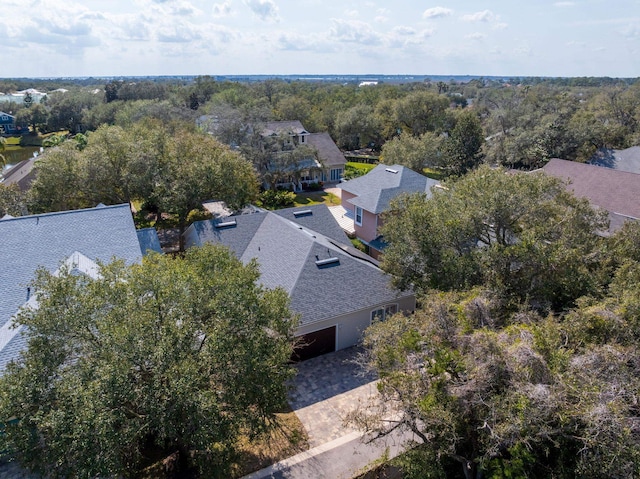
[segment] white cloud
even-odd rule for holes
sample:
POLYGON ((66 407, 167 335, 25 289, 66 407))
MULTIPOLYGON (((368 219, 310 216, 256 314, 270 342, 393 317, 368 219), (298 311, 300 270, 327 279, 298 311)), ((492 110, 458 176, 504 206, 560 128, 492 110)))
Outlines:
POLYGON ((227 16, 231 14, 231 8, 230 3, 225 1, 224 3, 214 4, 212 8, 212 14, 214 18, 226 17, 227 16))
POLYGON ((287 31, 285 32, 281 32, 278 36, 277 43, 279 50, 300 51, 309 51, 321 53, 328 53, 336 51, 336 44, 330 41, 326 38, 320 35, 303 35, 287 31))
POLYGON ((275 21, 279 20, 278 12, 278 8, 273 0, 244 0, 245 5, 247 5, 253 12, 257 16, 264 21, 275 21))
POLYGON ((186 25, 173 25, 160 28, 157 32, 157 38, 160 42, 167 43, 185 43, 194 41, 202 38, 199 32, 186 25))
POLYGON ((199 14, 201 11, 195 7, 189 2, 185 1, 179 1, 170 5, 170 11, 173 15, 184 16, 190 16, 199 14))
POLYGON ((416 35, 417 32, 414 28, 406 26, 398 26, 393 28, 392 33, 395 34, 403 36, 411 36, 416 35))
POLYGON ((330 33, 332 37, 339 41, 369 45, 379 44, 381 41, 381 35, 372 29, 370 25, 364 22, 353 20, 332 19, 332 25, 330 29, 330 33))
POLYGON ((476 12, 472 14, 463 15, 462 18, 463 21, 474 22, 490 22, 498 19, 492 11, 488 10, 484 10, 482 11, 476 12))
POLYGON ((571 7, 576 5, 575 2, 571 1, 559 1, 552 4, 556 7, 571 7))
POLYGON ((353 17, 357 17, 359 14, 358 10, 345 10, 344 13, 345 16, 353 17))
POLYGON ((428 19, 439 18, 449 16, 453 14, 453 10, 441 6, 437 6, 428 9, 423 12, 422 17, 428 19))
POLYGON ((521 46, 523 47, 518 47, 513 49, 513 52, 518 56, 532 56, 533 53, 531 49, 527 46, 521 46))
POLYGON ((623 36, 628 37, 626 38, 633 39, 640 38, 640 28, 637 27, 639 26, 634 25, 630 25, 624 28, 623 28, 621 32, 623 36))
POLYGON ((464 36, 466 37, 465 38, 473 40, 481 40, 487 37, 486 36, 484 33, 475 32, 464 36))
POLYGON ((379 23, 385 23, 389 21, 388 17, 381 15, 374 17, 374 22, 379 23))

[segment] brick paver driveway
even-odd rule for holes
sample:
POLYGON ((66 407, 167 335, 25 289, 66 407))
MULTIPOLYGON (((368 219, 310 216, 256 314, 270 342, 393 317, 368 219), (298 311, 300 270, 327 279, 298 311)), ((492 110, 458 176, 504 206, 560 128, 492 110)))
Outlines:
POLYGON ((328 354, 302 362, 297 365, 298 373, 294 381, 294 388, 290 396, 290 404, 308 432, 310 447, 316 447, 355 431, 355 429, 343 423, 345 416, 360 405, 365 406, 377 398, 376 377, 370 374, 364 374, 359 366, 354 363, 355 358, 361 351, 358 347, 354 347, 328 354))

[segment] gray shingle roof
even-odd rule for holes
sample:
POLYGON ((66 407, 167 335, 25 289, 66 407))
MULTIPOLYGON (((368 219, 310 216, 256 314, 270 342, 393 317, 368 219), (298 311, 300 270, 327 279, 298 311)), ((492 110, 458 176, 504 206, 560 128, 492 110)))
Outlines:
POLYGON ((350 241, 345 232, 336 221, 326 205, 321 204, 305 207, 298 207, 275 210, 274 213, 280 216, 296 223, 307 229, 312 230, 334 240, 349 245, 350 241), (296 216, 294 213, 306 212, 307 211, 311 213, 296 216))
POLYGON ((327 131, 323 133, 312 133, 307 138, 307 142, 318 150, 318 156, 326 168, 344 167, 346 163, 346 159, 327 131))
MULTIPOLYGON (((33 278, 35 270, 40 266, 52 271, 57 270, 61 263, 74 253, 79 252, 92 260, 108 261, 115 257, 123 259, 130 263, 138 262, 141 258, 140 245, 128 204, 20 217, 0 221, 0 236, 2 245, 0 249, 0 283, 2 287, 0 294, 0 328, 7 324, 27 299, 27 287, 33 278)), ((24 338, 18 333, 0 352, 0 372, 24 345, 24 338)))
POLYGON ((401 194, 424 192, 429 195, 432 186, 439 185, 438 181, 428 178, 410 169, 400 165, 387 166, 383 164, 379 164, 367 174, 338 185, 341 189, 357 196, 349 201, 350 203, 374 214, 378 214, 388 209, 390 201, 401 194))
POLYGON ((152 227, 141 229, 136 231, 142 254, 146 255, 150 252, 154 252, 163 253, 158 235, 156 229, 152 227))
POLYGON ((634 146, 623 150, 605 149, 607 148, 599 150, 590 161, 591 164, 598 166, 605 167, 632 173, 640 174, 640 146, 634 146))
POLYGON ((400 296, 412 296, 408 292, 400 293, 389 286, 389 277, 371 263, 353 257, 334 245, 328 238, 321 234, 274 212, 263 212, 255 214, 226 218, 235 221, 237 225, 219 229, 215 228, 216 220, 196 222, 185 233, 187 246, 200 245, 209 242, 217 243, 229 246, 244 263, 256 258, 260 267, 262 285, 270 288, 282 287, 290 294, 292 310, 301 314, 302 325, 351 313, 367 307, 390 301, 400 296), (325 267, 317 267, 316 259, 338 258, 339 262, 325 267))

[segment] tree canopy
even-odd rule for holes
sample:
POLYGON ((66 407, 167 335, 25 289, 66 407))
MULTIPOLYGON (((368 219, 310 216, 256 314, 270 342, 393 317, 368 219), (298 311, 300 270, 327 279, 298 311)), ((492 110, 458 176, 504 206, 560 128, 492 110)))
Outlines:
POLYGON ((563 183, 540 172, 515 174, 483 166, 459 179, 445 181, 428 200, 424 195, 405 196, 395 201, 382 229, 388 244, 382 263, 401 287, 414 287, 420 295, 418 311, 410 315, 397 315, 366 330, 362 363, 380 376, 381 403, 352 413, 351 420, 368 432, 384 435, 399 427, 415 433, 415 448, 397 460, 407 478, 464 477, 468 479, 515 477, 543 478, 608 477, 634 477, 640 474, 640 412, 637 406, 640 383, 640 222, 628 222, 610 237, 601 235, 608 225, 605 215, 568 193, 563 183))
POLYGON ((189 211, 200 208, 203 201, 214 199, 224 201, 233 209, 241 208, 257 196, 257 179, 252 164, 210 136, 180 124, 163 124, 155 120, 148 119, 125 128, 117 126, 103 126, 88 135, 86 146, 81 150, 70 142, 49 150, 36 162, 36 177, 30 193, 30 211, 34 213, 91 207, 99 203, 112 204, 141 200, 145 206, 158 212, 175 214, 180 228, 184 229, 189 211))
POLYGON ((510 174, 503 170, 484 166, 457 180, 445 181, 441 187, 433 189, 431 199, 422 194, 399 197, 391 203, 382 231, 389 245, 383 258, 383 268, 394 275, 396 284, 402 288, 412 286, 423 292, 433 288, 448 290, 462 289, 484 284, 506 299, 517 302, 528 301, 555 307, 566 305, 583 294, 598 291, 598 277, 594 272, 599 266, 596 250, 601 240, 595 233, 606 230, 606 217, 592 209, 584 199, 578 199, 566 191, 563 182, 542 173, 526 174, 510 174))
POLYGON ((503 312, 480 290, 464 293, 432 294, 423 299, 423 307, 412 316, 397 315, 368 329, 364 343, 367 350, 364 363, 380 375, 379 390, 383 399, 379 406, 361 410, 352 415, 352 420, 369 431, 384 435, 394 428, 406 428, 415 434, 417 447, 398 461, 407 478, 425 478, 464 477, 468 479, 515 477, 543 478, 608 477, 634 477, 640 474, 640 425, 637 405, 640 371, 637 318, 626 319, 621 307, 587 302, 564 318, 551 316, 544 318, 526 309, 505 318, 503 312), (628 328, 633 328, 637 334, 629 335, 628 328))
POLYGON ((0 441, 2 450, 12 452, 24 466, 52 477, 135 476, 150 459, 178 453, 181 460, 212 475, 225 476, 224 468, 240 434, 257 434, 272 428, 274 415, 286 401, 286 382, 292 371, 286 364, 292 352, 292 332, 296 323, 288 309, 288 295, 282 290, 266 290, 257 284, 259 273, 256 262, 244 265, 223 247, 209 246, 189 250, 183 258, 153 254, 144 258, 142 264, 128 266, 119 261, 99 266, 98 277, 93 279, 64 266, 58 275, 40 269, 31 286, 40 306, 20 312, 16 323, 26 326, 28 348, 16 363, 10 364, 0 380, 0 417, 18 421, 6 423, 0 441))

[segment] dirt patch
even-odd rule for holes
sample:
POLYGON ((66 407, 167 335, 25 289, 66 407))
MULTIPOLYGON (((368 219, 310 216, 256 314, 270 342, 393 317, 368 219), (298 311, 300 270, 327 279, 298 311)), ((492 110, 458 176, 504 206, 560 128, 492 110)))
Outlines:
POLYGON ((166 253, 175 253, 179 251, 179 228, 166 228, 168 229, 157 230, 158 236, 162 250, 166 253))
POLYGON ((232 477, 238 478, 271 465, 308 449, 308 440, 306 432, 301 422, 292 410, 277 414, 278 427, 267 437, 251 441, 246 437, 239 443, 239 459, 233 467, 232 477))

